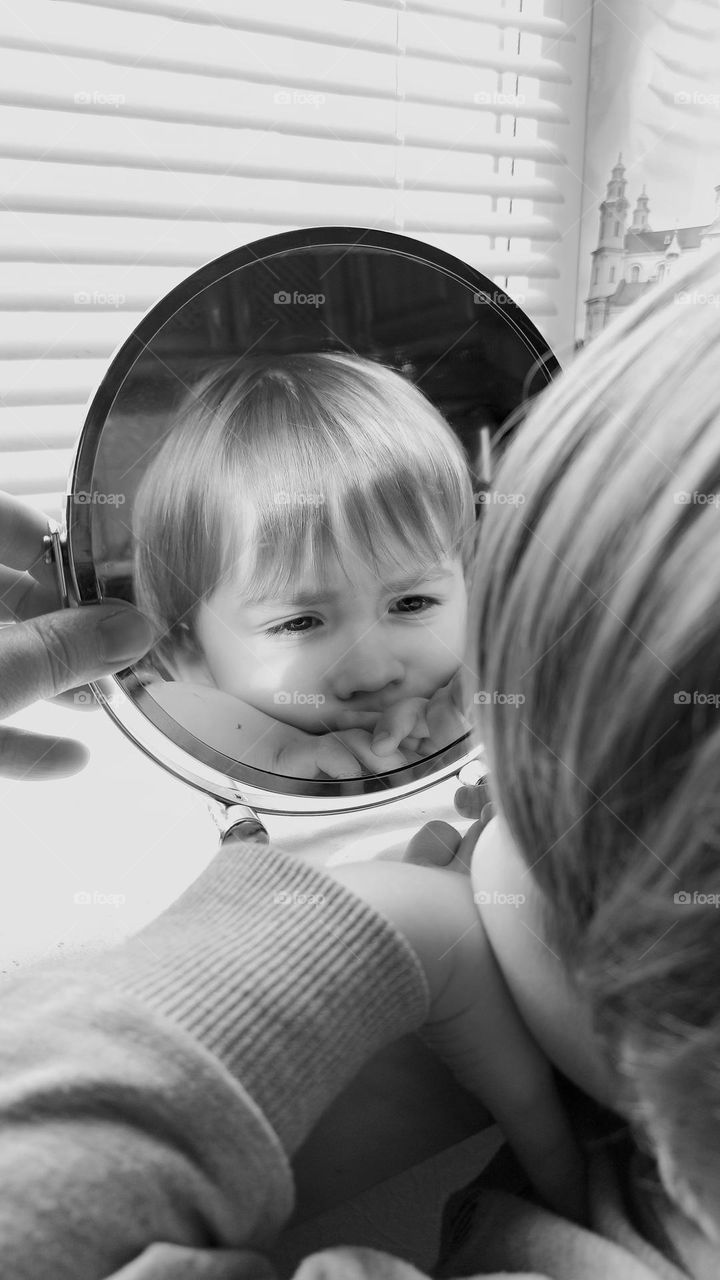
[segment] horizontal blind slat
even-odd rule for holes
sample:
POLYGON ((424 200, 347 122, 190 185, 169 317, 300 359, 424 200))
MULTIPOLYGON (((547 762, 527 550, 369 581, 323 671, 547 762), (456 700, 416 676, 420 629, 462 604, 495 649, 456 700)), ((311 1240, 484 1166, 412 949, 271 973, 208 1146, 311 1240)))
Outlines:
POLYGON ((0 407, 0 452, 39 449, 71 449, 79 437, 84 419, 83 407, 76 405, 38 405, 34 406, 15 406, 8 408, 0 407))
POLYGON ((0 47, 59 58, 83 71, 83 83, 91 71, 115 82, 117 90, 146 82, 149 76, 164 74, 210 79, 219 84, 241 80, 269 87, 287 84, 312 88, 321 83, 339 93, 362 90, 373 96, 392 97, 396 48, 394 22, 384 41, 367 43, 351 34, 335 48, 322 32, 305 31, 298 57, 298 37, 285 30, 270 35, 254 31, 250 37, 226 27, 201 26, 189 42, 187 24, 158 19, 128 19, 127 14, 103 14, 91 9, 76 11, 76 4, 33 1, 30 13, 0 8, 0 47))
MULTIPOLYGON (((28 211, 21 215, 5 211, 0 206, 0 261, 16 261, 138 265, 141 261, 151 267, 166 266, 192 269, 241 245, 259 240, 270 234, 266 225, 239 221, 234 225, 208 221, 180 223, 176 221, 157 219, 151 223, 141 218, 108 217, 89 219, 52 211, 28 211)), ((272 228, 273 234, 293 230, 294 223, 272 228)))
MULTIPOLYGON (((490 0, 482 0, 481 8, 476 0, 409 0, 408 9, 412 13, 463 19, 473 23, 503 29, 513 29, 519 32, 544 36, 555 41, 563 40, 574 42, 575 38, 571 27, 566 22, 554 17, 537 16, 531 12, 515 13, 490 0)), ((386 0, 360 0, 364 3, 382 5, 386 0)))
POLYGON ((96 313, 105 311, 144 312, 184 278, 185 272, 180 269, 147 268, 142 262, 132 266, 106 265, 101 268, 51 261, 43 264, 30 262, 6 263, 0 276, 0 311, 68 311, 96 313))
MULTIPOLYGON (((557 39, 573 39, 572 28, 561 19, 540 16, 528 11, 514 13, 498 4, 496 0, 482 0, 482 8, 478 8, 478 0, 343 0, 343 7, 350 11, 349 18, 367 28, 367 10, 385 12, 398 15, 406 6, 415 12, 437 13, 469 19, 477 24, 508 27, 557 39)), ((197 24, 219 23, 224 27, 237 26, 249 31, 255 28, 271 31, 288 30, 287 7, 276 0, 267 0, 259 16, 253 0, 214 0, 211 11, 204 0, 188 3, 184 0, 122 0, 122 7, 118 0, 74 0, 78 4, 95 7, 106 12, 119 8, 137 14, 161 14, 197 24)), ((332 31, 337 20, 337 0, 314 0, 312 15, 304 9, 301 30, 306 29, 314 20, 317 26, 332 31)))
MULTIPOLYGON (((102 274, 107 265, 125 265, 134 270, 140 261, 155 266, 168 266, 178 269, 178 281, 193 269, 242 245, 258 241, 269 234, 267 226, 240 222, 233 226, 214 222, 179 223, 159 220, 150 225, 141 219, 102 218, 81 220, 70 215, 48 213, 28 213, 24 217, 0 211, 0 261, 41 263, 97 264, 102 274)), ((544 279, 557 277, 557 267, 545 255, 524 247, 491 247, 475 234, 434 234, 423 238, 493 278, 514 275, 544 279)), ((273 233, 292 230, 294 225, 273 228, 273 233)), ((413 236, 412 229, 404 233, 413 236)))
MULTIPOLYGON (((119 86, 100 65, 98 83, 91 83, 86 67, 70 57, 54 61, 45 55, 15 51, 0 58, 0 104, 57 112, 52 124, 54 136, 72 137, 76 115, 124 119, 140 147, 145 146, 142 130, 145 120, 233 129, 239 151, 241 145, 250 156, 261 147, 264 133, 288 137, 316 138, 325 141, 397 145, 401 138, 406 146, 440 146, 474 154, 483 148, 488 154, 533 158, 549 164, 563 160, 558 148, 539 138, 498 137, 497 118, 509 114, 502 102, 474 101, 475 93, 492 96, 497 84, 469 79, 453 102, 406 97, 397 102, 394 72, 391 95, 385 99, 323 91, 305 101, 297 91, 276 90, 271 86, 132 70, 133 81, 119 86)), ((419 84, 427 83, 426 73, 408 66, 407 75, 419 84)), ((358 170, 363 171, 362 157, 358 156, 358 170)))
POLYGON ((102 311, 91 305, 77 305, 72 313, 63 313, 62 323, 57 312, 18 311, 5 312, 0 309, 0 348, 5 359, 57 359, 63 356, 73 359, 93 357, 109 357, 114 349, 127 338, 142 318, 143 312, 102 311))
POLYGON ((114 169, 105 171, 102 185, 93 166, 60 165, 46 162, 28 166, 21 161, 7 160, 3 167, 2 206, 20 212, 54 210, 86 216, 118 215, 187 221, 204 220, 237 223, 241 216, 270 226, 287 224, 287 209, 292 209, 296 226, 344 225, 351 217, 364 226, 389 225, 450 232, 472 232, 490 236, 511 235, 550 240, 555 234, 553 222, 539 214, 498 213, 489 208, 489 199, 480 204, 475 193, 457 192, 450 202, 443 192, 416 191, 412 189, 345 187, 310 185, 278 179, 270 184, 259 179, 217 178, 199 194, 192 175, 163 172, 142 174, 142 184, 133 170, 114 169))
POLYGON ((71 462, 71 450, 67 448, 42 451, 3 452, 0 456, 0 489, 13 494, 23 494, 29 491, 40 493, 47 492, 51 493, 65 486, 71 462))
POLYGON ((48 358, 40 362, 36 360, 0 360, 0 404, 5 406, 26 405, 47 405, 63 404, 84 405, 89 395, 100 383, 106 371, 106 362, 102 360, 65 360, 48 358))
MULTIPOLYGON (((385 141, 394 138, 394 64, 390 61, 385 97, 369 92, 326 92, 304 99, 273 84, 261 84, 240 80, 217 80, 209 76, 175 74, 135 68, 127 69, 121 76, 101 63, 94 64, 66 56, 55 59, 49 54, 7 49, 0 59, 0 102, 58 111, 57 130, 69 133, 73 124, 72 115, 89 111, 102 115, 120 115, 138 122, 149 119, 227 126, 236 129, 270 129, 289 135, 341 136, 349 139, 385 141)), ((243 142, 252 145, 256 140, 247 136, 243 142)))
MULTIPOLYGON (((308 6, 289 5, 282 0, 264 0, 260 7, 255 0, 213 0, 190 4, 175 0, 63 0, 63 11, 78 16, 75 20, 80 27, 88 21, 110 28, 110 24, 120 22, 137 33, 154 31, 153 24, 163 21, 169 30, 172 26, 186 30, 192 28, 192 40, 194 44, 206 34, 218 34, 227 41, 236 33, 254 40, 259 35, 321 40, 329 45, 345 46, 355 44, 371 49, 394 47, 398 5, 395 0, 384 0, 371 14, 362 0, 315 0, 308 6)), ((43 0, 45 7, 54 0, 43 0)))
MULTIPOLYGON (((131 269, 136 268, 138 259, 148 252, 141 235, 134 241, 127 239, 124 245, 108 243, 108 238, 90 245, 77 239, 65 238, 42 231, 42 237, 11 244, 0 215, 0 261, 28 261, 32 265, 45 262, 56 263, 61 255, 68 262, 91 263, 99 265, 99 281, 107 264, 103 260, 103 251, 116 250, 110 266, 126 261, 131 269)), ((548 256, 527 250, 500 248, 488 250, 472 235, 441 235, 422 236, 418 234, 416 238, 423 240, 467 263, 492 279, 503 279, 508 276, 529 277, 538 280, 556 279, 558 275, 558 267, 548 256)), ((184 244, 184 253, 174 249, 175 261, 182 255, 183 261, 177 272, 177 283, 212 257, 218 257, 242 245, 260 240, 268 229, 259 227, 236 229, 220 239, 217 235, 217 226, 205 228, 208 237, 203 240, 202 233, 184 244), (243 238, 242 230, 247 231, 247 238, 243 238)), ((404 232, 412 238, 415 233, 411 230, 404 232)))
MULTIPOLYGON (((37 14, 37 28, 6 12, 0 25, 0 38, 26 43, 25 47, 50 46, 88 56, 104 55, 107 60, 136 60, 138 50, 127 44, 129 37, 145 46, 146 65, 171 65, 174 40, 191 23, 195 24, 191 43, 210 65, 221 69, 227 54, 242 55, 251 43, 261 59, 265 47, 282 49, 282 41, 317 44, 326 48, 328 65, 332 65, 333 51, 395 52, 397 26, 406 45, 405 31, 420 32, 441 23, 443 31, 456 31, 481 60, 484 49, 502 29, 549 37, 554 41, 574 39, 567 22, 512 12, 495 4, 473 9, 462 5, 413 4, 392 9, 388 4, 376 5, 369 18, 368 9, 349 0, 315 0, 302 11, 302 20, 294 20, 286 4, 265 3, 259 14, 257 4, 241 0, 228 0, 228 5, 213 4, 213 9, 192 9, 182 3, 103 5, 94 0, 64 0, 35 0, 32 12, 37 14)), ((442 45, 437 41, 429 56, 443 59, 442 45)), ((547 68, 563 71, 548 59, 547 68)), ((510 41, 506 56, 513 56, 510 41)), ((180 65, 187 65, 187 51, 180 65)))
MULTIPOLYGON (((376 186, 393 184, 397 167, 399 181, 429 190, 459 190, 500 197, 557 200, 556 186, 549 178, 494 172, 487 139, 483 140, 482 151, 469 158, 466 152, 438 147, 405 147, 399 155, 397 144, 357 142, 350 149, 343 140, 295 137, 290 154, 283 135, 264 132, 262 145, 247 155, 239 149, 235 130, 188 125, 181 130, 165 122, 145 121, 139 138, 136 123, 116 116, 77 115, 72 130, 53 138, 52 157, 47 156, 48 113, 41 110, 6 106, 0 113, 0 158, 31 160, 99 167, 147 169, 151 171, 230 175, 271 181, 279 177, 296 178, 305 182, 376 186)), ((499 138, 494 136, 495 149, 506 154, 499 138)))
MULTIPOLYGON (((241 104, 236 92, 239 83, 268 106, 276 105, 275 91, 284 87, 341 99, 348 94, 394 100, 396 95, 397 59, 393 41, 382 49, 363 49, 356 40, 340 50, 328 51, 326 44, 304 41, 300 58, 296 37, 254 35, 252 41, 235 38, 234 32, 204 30, 190 57, 184 28, 162 22, 154 27, 129 27, 125 16, 111 24, 86 10, 86 20, 68 36, 67 15, 55 4, 44 5, 44 19, 37 29, 11 10, 0 10, 0 45, 4 76, 13 74, 15 59, 33 60, 63 78, 72 77, 74 93, 125 98, 126 102, 152 96, 153 81, 162 80, 168 97, 179 84, 198 87, 209 80, 227 103, 241 104), (143 52, 142 66, 138 66, 138 42, 143 52), (101 20, 93 37, 91 28, 101 20), (172 54, 173 41, 179 50, 172 54)), ((487 72, 529 77, 543 84, 568 83, 569 76, 559 61, 517 54, 513 41, 500 49, 495 39, 481 39, 467 22, 425 19, 405 13, 401 25, 404 54, 422 62, 427 80, 428 63, 446 65, 466 79, 487 72)), ((453 76, 444 78, 444 92, 456 93, 457 79, 453 76)))

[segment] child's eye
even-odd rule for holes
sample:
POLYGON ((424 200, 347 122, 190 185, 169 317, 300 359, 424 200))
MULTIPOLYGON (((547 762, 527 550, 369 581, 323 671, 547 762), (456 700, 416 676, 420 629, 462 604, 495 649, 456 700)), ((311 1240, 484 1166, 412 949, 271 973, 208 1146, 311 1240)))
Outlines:
POLYGON ((282 635, 296 635, 303 634, 314 628, 312 624, 319 623, 319 620, 309 615, 303 615, 265 629, 268 636, 282 635))
POLYGON ((409 596, 403 598, 397 602, 395 607, 402 613, 417 614, 441 603, 435 598, 424 596, 409 596))

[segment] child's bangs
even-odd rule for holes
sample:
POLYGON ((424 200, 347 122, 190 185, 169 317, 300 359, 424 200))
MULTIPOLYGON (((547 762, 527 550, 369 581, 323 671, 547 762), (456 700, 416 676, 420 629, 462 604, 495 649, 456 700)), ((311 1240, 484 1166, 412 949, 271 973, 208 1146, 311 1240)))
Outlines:
POLYGON ((475 524, 471 487, 462 453, 449 435, 450 447, 434 425, 428 440, 419 421, 414 433, 399 423, 391 451, 386 422, 384 436, 375 428, 369 436, 361 422, 347 423, 339 439, 335 425, 327 430, 320 419, 314 424, 296 421, 283 433, 282 450, 249 449, 228 459, 222 494, 214 494, 216 543, 221 552, 221 574, 229 574, 247 602, 290 595, 304 582, 320 583, 340 565, 351 582, 356 571, 370 565, 376 574, 422 572, 449 558, 466 558, 467 533, 475 524))
POLYGON ((336 552, 334 537, 325 513, 325 503, 319 494, 254 486, 252 501, 246 500, 241 511, 228 507, 218 526, 222 531, 219 586, 231 582, 241 598, 249 604, 280 597, 288 598, 303 585, 323 579, 336 552))
POLYGON ((462 522, 459 517, 460 500, 458 494, 455 502, 456 520, 446 508, 444 499, 433 500, 422 482, 402 484, 397 478, 377 479, 369 492, 356 488, 335 504, 331 517, 332 532, 346 573, 351 577, 353 560, 372 567, 376 573, 423 571, 446 559, 461 555, 459 542, 462 532, 462 522))
POLYGON ((380 579, 395 572, 421 575, 446 559, 462 554, 455 542, 456 530, 447 527, 436 508, 419 492, 395 496, 395 502, 369 501, 357 492, 327 501, 308 501, 309 497, 253 509, 251 525, 244 521, 244 531, 236 526, 234 544, 229 546, 225 572, 232 572, 243 598, 249 603, 271 598, 289 598, 302 587, 323 588, 339 565, 349 580, 370 566, 380 579))

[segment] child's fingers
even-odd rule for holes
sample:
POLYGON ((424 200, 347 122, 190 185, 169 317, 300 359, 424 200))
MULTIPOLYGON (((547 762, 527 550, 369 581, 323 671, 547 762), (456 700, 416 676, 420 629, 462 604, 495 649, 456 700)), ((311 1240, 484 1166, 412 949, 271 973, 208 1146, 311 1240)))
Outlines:
POLYGON ((431 701, 428 707, 426 719, 428 736, 435 745, 435 749, 439 750, 460 738, 472 728, 471 724, 448 697, 431 701))
POLYGON ((387 709, 378 719, 373 734, 373 750, 380 756, 388 755, 396 750, 403 740, 410 737, 421 739, 427 735, 427 729, 424 722, 424 710, 428 701, 423 698, 409 698, 387 709))
POLYGON ((419 829, 410 840, 400 861, 421 865, 428 865, 442 867, 450 867, 461 843, 460 833, 450 824, 441 820, 432 820, 419 829))
POLYGON ((30 574, 17 571, 0 565, 0 620, 5 621, 27 620, 42 614, 54 611, 59 607, 57 588, 53 589, 36 580, 30 574))
POLYGON ((356 728, 343 731, 334 736, 342 741, 370 773, 383 773, 391 769, 402 768, 408 766, 408 758, 398 750, 393 750, 391 754, 379 754, 374 750, 371 735, 363 729, 356 728))
POLYGON ((454 796, 454 804, 459 816, 467 818, 477 818, 482 817, 486 806, 492 803, 487 777, 483 777, 475 785, 464 785, 458 788, 454 796))
POLYGON ((477 841, 482 831, 487 824, 485 820, 481 819, 473 823, 468 829, 457 847, 451 869, 469 875, 471 870, 472 858, 477 841))
POLYGON ((338 713, 335 718, 337 730, 342 730, 354 728, 361 728, 369 731, 373 730, 378 721, 378 712, 364 711, 350 709, 346 709, 338 713))
POLYGON ((274 770, 287 776, 313 779, 324 776, 335 779, 342 779, 362 777, 364 771, 355 754, 346 747, 333 735, 318 735, 315 741, 308 743, 294 741, 285 744, 278 750, 274 770))
POLYGON ((463 836, 450 824, 441 820, 432 820, 419 829, 408 843, 404 854, 400 860, 420 865, 429 865, 442 867, 455 872, 470 875, 472 858, 476 843, 486 824, 484 820, 475 821, 463 836))

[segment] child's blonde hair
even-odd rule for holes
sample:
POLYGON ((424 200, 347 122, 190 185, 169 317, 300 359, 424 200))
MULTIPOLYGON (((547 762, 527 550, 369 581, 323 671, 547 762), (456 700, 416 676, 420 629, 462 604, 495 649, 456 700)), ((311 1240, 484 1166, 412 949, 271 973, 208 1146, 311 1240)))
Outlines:
POLYGON ((180 648, 193 650, 192 625, 194 610, 230 573, 237 573, 246 600, 283 594, 308 568, 322 580, 324 566, 335 556, 351 578, 353 563, 376 564, 383 558, 433 562, 448 555, 460 557, 468 568, 474 544, 474 507, 470 473, 461 447, 441 414, 410 381, 379 363, 342 353, 329 352, 250 358, 223 363, 207 373, 181 404, 176 423, 152 461, 139 488, 133 514, 135 601, 164 635, 151 656, 156 668, 173 672, 173 660, 180 648))
POLYGON ((549 936, 594 1013, 600 1041, 628 1088, 621 1107, 656 1153, 667 1190, 711 1233, 720 1223, 720 395, 720 256, 701 259, 684 278, 650 290, 644 302, 604 333, 542 397, 510 445, 493 484, 498 493, 523 494, 524 503, 489 502, 483 511, 471 607, 479 680, 484 689, 525 695, 521 705, 496 700, 482 707, 482 727, 498 805, 544 896, 549 936))

